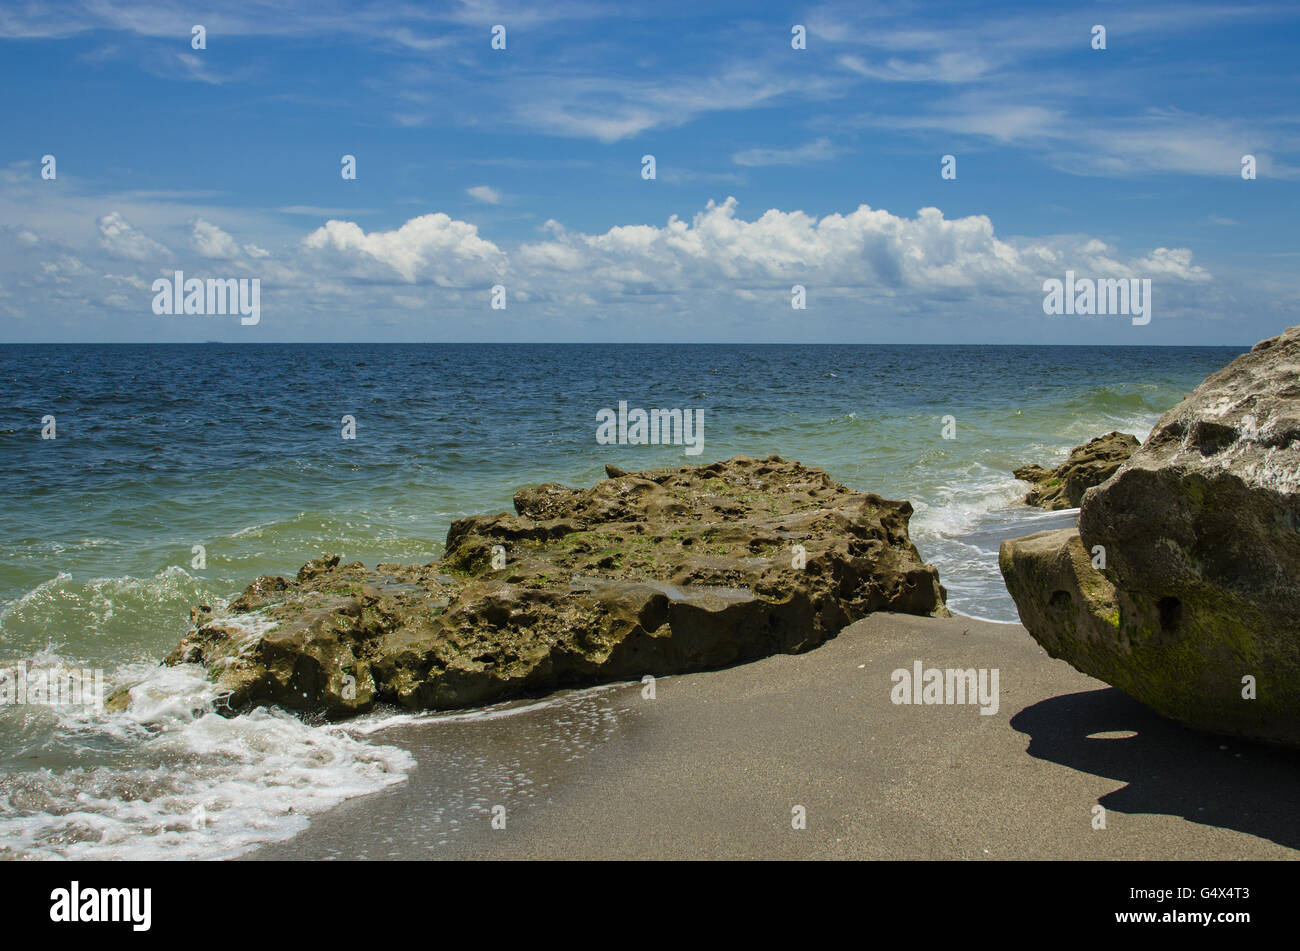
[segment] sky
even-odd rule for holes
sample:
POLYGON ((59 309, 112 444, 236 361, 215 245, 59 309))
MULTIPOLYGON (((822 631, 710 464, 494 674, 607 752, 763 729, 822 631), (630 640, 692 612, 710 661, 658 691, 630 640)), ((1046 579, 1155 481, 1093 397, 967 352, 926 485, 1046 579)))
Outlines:
POLYGON ((2 2, 0 33, 0 342, 383 341, 1249 345, 1299 322, 1300 4, 1282 3, 701 3, 697 2, 373 3, 297 0, 199 5, 163 1, 2 2), (1150 318, 1044 314, 1044 281, 1077 278, 1150 281, 1150 318), (255 325, 228 314, 156 314, 156 281, 180 271, 187 279, 258 280, 260 307, 255 325))

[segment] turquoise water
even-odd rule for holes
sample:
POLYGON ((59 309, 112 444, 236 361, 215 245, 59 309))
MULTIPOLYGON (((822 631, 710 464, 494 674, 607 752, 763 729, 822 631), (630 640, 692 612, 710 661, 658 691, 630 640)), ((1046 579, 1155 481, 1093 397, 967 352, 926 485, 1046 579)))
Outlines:
POLYGON ((410 758, 347 727, 311 727, 271 710, 230 722, 211 715, 207 686, 194 671, 155 669, 186 629, 191 604, 229 600, 260 573, 293 574, 306 559, 328 551, 369 562, 434 560, 452 519, 507 508, 518 486, 546 481, 590 485, 610 462, 630 470, 776 453, 818 466, 851 487, 913 502, 912 540, 939 571, 955 611, 995 620, 1016 619, 995 567, 997 541, 1071 520, 1026 509, 1010 469, 1027 462, 1054 463, 1073 446, 1114 428, 1145 437, 1158 415, 1241 351, 1221 348, 432 345, 124 346, 67 345, 0 348, 0 489, 0 665, 103 668, 109 684, 146 680, 129 712, 115 717, 64 708, 0 706, 0 855, 225 855, 296 831, 312 812, 402 778, 410 758), (626 400, 631 407, 704 409, 703 452, 689 457, 680 446, 601 446, 595 441, 596 413, 626 400), (343 416, 355 417, 356 439, 341 439, 343 416), (54 416, 56 439, 40 438, 46 416, 54 416), (957 438, 943 438, 948 416, 957 438))

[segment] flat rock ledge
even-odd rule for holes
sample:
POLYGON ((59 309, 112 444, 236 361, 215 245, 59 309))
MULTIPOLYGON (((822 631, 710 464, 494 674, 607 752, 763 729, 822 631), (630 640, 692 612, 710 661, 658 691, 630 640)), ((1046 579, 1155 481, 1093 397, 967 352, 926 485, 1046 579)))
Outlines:
POLYGON ((1291 328, 1219 370, 1159 420, 1148 439, 1108 481, 1083 495, 1078 531, 1048 532, 1002 543, 1000 567, 1024 625, 1049 654, 1115 686, 1167 717, 1204 731, 1300 748, 1300 483, 1300 328, 1291 328))
POLYGON ((460 519, 449 529, 444 558, 426 565, 340 563, 338 555, 312 560, 294 578, 260 577, 218 617, 207 605, 191 610, 192 629, 164 664, 202 663, 222 693, 221 711, 230 715, 268 703, 330 720, 358 714, 381 702, 409 709, 450 709, 584 685, 716 668, 776 653, 808 651, 872 611, 949 616, 936 568, 923 562, 907 534, 912 505, 844 488, 820 470, 774 456, 759 460, 740 456, 722 463, 629 473, 616 469, 590 489, 547 484, 519 491, 514 512, 460 519))
POLYGON ((1139 446, 1138 440, 1130 434, 1112 431, 1073 449, 1065 462, 1052 470, 1035 464, 1014 469, 1015 478, 1028 482, 1034 486, 1024 499, 1026 504, 1050 510, 1059 510, 1079 507, 1086 490, 1102 483, 1111 477, 1139 446))

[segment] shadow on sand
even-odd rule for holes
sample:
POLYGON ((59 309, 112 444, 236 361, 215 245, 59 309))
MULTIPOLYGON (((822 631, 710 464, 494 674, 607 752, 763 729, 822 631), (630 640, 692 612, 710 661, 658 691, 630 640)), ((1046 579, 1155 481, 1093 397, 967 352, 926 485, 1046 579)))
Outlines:
POLYGON ((1029 736, 1028 754, 1089 773, 1126 782, 1126 786, 1099 799, 1101 806, 1117 812, 1177 815, 1191 821, 1255 835, 1294 849, 1300 849, 1300 753, 1197 733, 1161 717, 1113 687, 1055 697, 1025 708, 1010 720, 1012 727, 1029 736), (1131 733, 1136 735, 1107 738, 1106 733, 1131 733))

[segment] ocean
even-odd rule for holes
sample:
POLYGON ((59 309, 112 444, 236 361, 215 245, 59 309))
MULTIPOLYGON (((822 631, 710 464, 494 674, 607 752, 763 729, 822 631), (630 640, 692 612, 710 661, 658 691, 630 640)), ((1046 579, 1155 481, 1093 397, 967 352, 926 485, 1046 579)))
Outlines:
POLYGON ((336 551, 350 561, 426 562, 438 558, 449 523, 468 514, 507 510, 518 487, 549 481, 589 486, 610 462, 629 471, 775 453, 817 466, 852 488, 912 501, 912 541, 939 572, 954 612, 999 622, 1017 619, 996 567, 999 540, 1072 523, 1076 513, 1044 513, 1018 504, 1027 489, 1010 471, 1024 463, 1056 464, 1076 445, 1115 428, 1145 438, 1158 416, 1242 351, 1234 348, 718 345, 6 345, 0 357, 0 667, 102 670, 107 685, 143 682, 130 711, 118 714, 36 704, 0 705, 0 858, 224 858, 295 834, 323 809, 404 780, 413 759, 375 735, 390 711, 351 724, 313 725, 272 709, 229 720, 211 713, 212 690, 195 669, 157 667, 186 630, 191 605, 229 601, 259 574, 293 574, 309 558, 336 551), (681 445, 600 445, 596 414, 623 401, 631 407, 703 410, 703 450, 688 456, 681 445), (355 438, 342 438, 350 416, 355 438))

